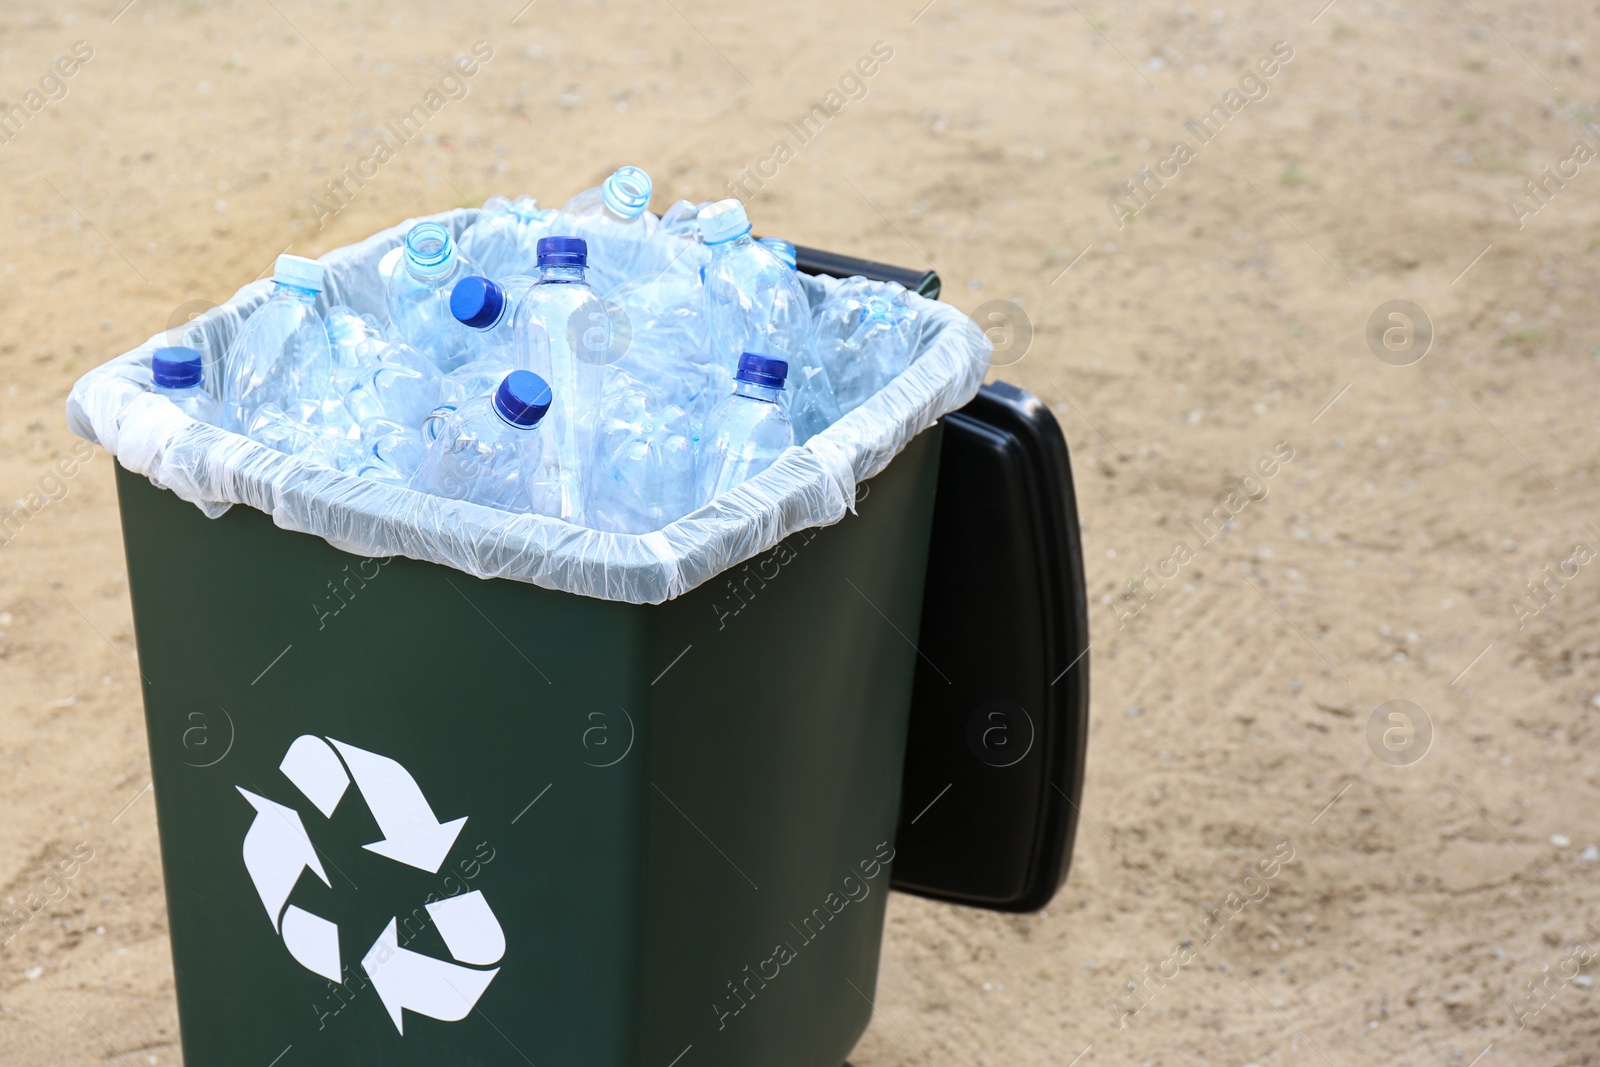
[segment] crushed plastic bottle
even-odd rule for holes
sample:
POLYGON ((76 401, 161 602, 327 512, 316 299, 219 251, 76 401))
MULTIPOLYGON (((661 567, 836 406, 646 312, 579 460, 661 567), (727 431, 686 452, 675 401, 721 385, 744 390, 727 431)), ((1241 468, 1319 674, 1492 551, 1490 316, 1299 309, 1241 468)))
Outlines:
POLYGON ((670 269, 636 276, 610 291, 604 298, 616 332, 612 348, 617 354, 606 385, 607 392, 642 386, 654 392, 660 403, 683 407, 697 425, 703 422, 711 407, 727 393, 726 378, 711 359, 706 325, 702 284, 698 275, 670 269))
POLYGON ((485 202, 478 220, 462 234, 459 243, 462 254, 478 265, 484 276, 499 279, 514 275, 527 275, 535 269, 537 240, 550 232, 550 224, 558 213, 540 208, 532 197, 520 196, 513 200, 494 195, 485 202))
POLYGON ((221 400, 228 428, 244 432, 256 409, 268 402, 281 409, 303 397, 321 401, 332 390, 330 345, 324 325, 314 306, 323 286, 323 264, 313 260, 283 253, 276 260, 271 297, 248 317, 226 353, 222 375, 221 400))
POLYGON ((565 504, 558 461, 541 426, 552 403, 552 389, 542 377, 520 369, 507 375, 492 397, 474 399, 455 409, 441 408, 432 418, 438 422, 424 433, 428 448, 411 482, 413 489, 452 499, 466 500, 512 512, 533 512, 565 518, 577 517, 560 513, 565 504))
POLYGON ((815 313, 814 349, 826 364, 842 413, 853 410, 905 370, 914 358, 923 323, 903 287, 893 282, 873 282, 860 277, 842 281, 815 313))
POLYGON ((514 369, 512 365, 497 358, 484 358, 464 365, 444 377, 440 384, 439 404, 458 407, 468 400, 492 395, 504 378, 514 369))
POLYGON ((201 352, 191 347, 172 346, 156 349, 152 356, 152 383, 156 390, 193 420, 223 427, 225 421, 222 406, 203 388, 204 358, 201 352))
POLYGON ((586 525, 598 530, 638 535, 658 530, 689 512, 696 506, 696 453, 693 424, 688 413, 676 404, 662 402, 647 388, 627 388, 609 393, 595 419, 593 460, 588 469, 586 525))
POLYGON ((346 470, 363 461, 365 454, 358 428, 330 423, 323 420, 323 406, 315 400, 292 401, 286 408, 270 401, 260 405, 245 424, 246 436, 280 452, 301 457, 340 470, 346 470))
POLYGON ((457 282, 470 275, 480 275, 484 272, 460 251, 446 227, 436 222, 424 222, 412 227, 405 238, 403 254, 388 280, 386 300, 390 321, 397 335, 432 361, 441 372, 448 372, 480 355, 480 341, 476 333, 459 323, 450 312, 450 293, 457 282))
POLYGON ((363 444, 366 450, 363 460, 353 468, 359 477, 399 486, 408 486, 427 450, 419 428, 384 419, 374 419, 363 426, 363 444))
POLYGON ((705 268, 705 304, 712 356, 722 364, 726 377, 733 377, 742 352, 763 352, 787 362, 789 385, 785 399, 797 442, 803 443, 842 416, 827 371, 811 347, 812 322, 809 301, 794 269, 750 236, 751 227, 741 202, 727 198, 701 210, 697 220, 711 257, 705 268))
POLYGON ((704 504, 771 466, 796 439, 790 420, 780 401, 789 367, 783 360, 745 352, 740 358, 734 393, 720 402, 707 420, 697 464, 697 504, 704 504))
POLYGON ((796 246, 786 239, 777 237, 763 237, 757 242, 769 250, 791 270, 797 270, 797 253, 796 246))
MULTIPOLYGON (((435 364, 406 344, 384 340, 374 320, 342 305, 330 310, 326 322, 333 358, 336 396, 350 420, 363 425, 374 419, 388 418, 415 429, 437 404, 442 376, 435 364)), ((339 415, 325 405, 324 421, 339 421, 339 415)))

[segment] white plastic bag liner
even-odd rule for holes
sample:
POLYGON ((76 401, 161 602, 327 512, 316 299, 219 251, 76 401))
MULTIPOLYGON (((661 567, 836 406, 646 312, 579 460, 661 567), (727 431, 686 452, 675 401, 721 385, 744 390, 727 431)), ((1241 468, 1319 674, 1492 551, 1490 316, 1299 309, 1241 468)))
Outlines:
MULTIPOLYGON (((122 465, 197 506, 213 519, 237 503, 264 511, 280 527, 319 536, 340 549, 375 558, 397 555, 446 565, 482 578, 505 578, 584 596, 634 603, 657 603, 676 597, 806 528, 836 523, 854 509, 856 485, 880 472, 915 436, 974 397, 988 368, 991 345, 975 323, 950 306, 911 296, 925 322, 918 359, 883 390, 805 445, 789 449, 766 471, 660 531, 638 535, 599 532, 541 515, 517 515, 368 481, 267 447, 241 436, 191 419, 148 386, 153 349, 180 342, 169 330, 80 378, 67 398, 67 417, 71 431, 111 451, 122 465)), ((401 244, 414 219, 321 257, 327 268, 320 310, 343 304, 386 320, 384 288, 377 264, 385 252, 401 244)), ((214 358, 220 358, 246 318, 271 294, 271 280, 259 280, 192 323, 204 329, 214 358)), ((458 236, 479 216, 476 208, 431 215, 458 236)), ((815 303, 838 282, 802 275, 815 303)), ((216 391, 217 367, 208 368, 208 387, 216 391)))

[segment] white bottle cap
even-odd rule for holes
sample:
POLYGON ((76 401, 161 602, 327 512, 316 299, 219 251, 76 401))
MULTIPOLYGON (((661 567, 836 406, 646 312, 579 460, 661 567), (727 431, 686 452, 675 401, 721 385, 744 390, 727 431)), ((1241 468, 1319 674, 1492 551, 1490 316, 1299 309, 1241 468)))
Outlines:
POLYGON ((315 260, 288 254, 281 254, 276 258, 273 281, 304 289, 319 292, 323 290, 324 265, 315 260))
POLYGON ((705 244, 716 244, 748 233, 751 228, 744 206, 739 200, 730 198, 715 202, 700 211, 697 220, 705 244))

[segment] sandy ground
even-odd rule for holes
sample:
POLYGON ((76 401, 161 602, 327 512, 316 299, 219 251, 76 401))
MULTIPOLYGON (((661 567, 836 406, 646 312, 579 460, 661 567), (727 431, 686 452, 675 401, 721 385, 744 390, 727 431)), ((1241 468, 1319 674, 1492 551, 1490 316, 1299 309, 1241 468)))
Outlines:
POLYGON ((1600 947, 1600 798, 1600 566, 1595 404, 1600 164, 1580 165, 1600 34, 1594 5, 1324 2, 1140 6, 1103 0, 863 5, 836 0, 743 6, 674 2, 448 6, 138 0, 122 13, 111 1, 0 12, 0 99, 43 102, 0 150, 0 229, 7 242, 0 313, 0 498, 57 495, 0 552, 0 899, 42 906, 0 945, 0 1063, 176 1064, 180 1059, 161 879, 111 462, 102 451, 58 483, 51 464, 72 454, 61 403, 76 375, 262 273, 284 248, 312 256, 414 214, 523 190, 556 204, 624 161, 657 176, 657 204, 721 195, 746 165, 772 175, 749 187, 758 227, 817 245, 940 270, 958 307, 1012 299, 1022 310, 1002 375, 1051 401, 1074 450, 1092 593, 1094 724, 1082 828, 1070 879, 1046 913, 1014 918, 894 898, 874 1024, 851 1059, 860 1067, 963 1064, 1578 1064, 1600 1062, 1600 1009, 1580 941, 1600 947), (309 203, 480 40, 494 50, 465 88, 336 212, 309 203), (1393 299, 1419 304, 1435 335, 1423 359, 1417 336, 1381 361, 1367 344, 1368 319, 1393 299), (893 54, 808 144, 786 132, 881 41, 893 54), (1421 707, 1391 756, 1368 736, 1372 711, 1395 699, 1421 707), (1220 505, 1238 511, 1228 532, 1203 545, 1191 526, 1220 505), (1273 451, 1293 453, 1269 479, 1243 481, 1273 451), (1148 165, 1142 199, 1106 202, 1148 165), (1233 892, 1237 917, 1196 933, 1233 892), (1123 597, 1146 567, 1170 576, 1123 597), (1183 126, 1220 105, 1210 131, 1183 126))

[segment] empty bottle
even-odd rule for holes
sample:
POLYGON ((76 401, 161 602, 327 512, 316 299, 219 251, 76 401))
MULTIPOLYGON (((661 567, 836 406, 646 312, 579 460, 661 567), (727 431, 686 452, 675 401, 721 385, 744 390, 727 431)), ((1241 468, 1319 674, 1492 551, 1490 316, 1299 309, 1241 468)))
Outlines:
POLYGON ((282 408, 301 398, 323 399, 331 389, 331 359, 328 335, 314 305, 323 285, 323 264, 298 256, 283 254, 276 259, 271 297, 246 320, 230 346, 224 359, 221 400, 229 428, 242 432, 256 409, 266 402, 282 408))
POLYGON ((164 347, 155 350, 152 356, 152 382, 157 390, 193 420, 219 426, 225 425, 222 407, 203 387, 204 362, 202 354, 198 350, 188 347, 164 347))
POLYGON ((426 452, 411 483, 413 489, 452 499, 466 500, 512 512, 534 512, 572 519, 575 515, 561 513, 565 502, 561 489, 559 465, 540 427, 553 402, 550 386, 538 375, 520 369, 507 375, 492 397, 471 400, 454 410, 441 410, 437 425, 423 436, 428 439, 426 452))
POLYGON ((479 354, 480 342, 476 334, 456 320, 449 308, 451 290, 463 278, 484 273, 460 251, 446 227, 437 222, 424 222, 413 227, 406 236, 403 254, 388 279, 387 308, 394 331, 446 373, 479 354))
MULTIPOLYGON (((362 424, 384 417, 415 429, 437 404, 442 375, 434 364, 404 342, 392 342, 383 338, 374 320, 342 306, 330 310, 326 322, 334 365, 335 393, 352 421, 362 424)), ((324 418, 336 422, 336 416, 329 410, 324 418)))
POLYGON ((551 210, 540 209, 533 198, 521 195, 512 201, 495 195, 486 201, 477 221, 462 234, 459 244, 462 254, 477 264, 485 276, 495 278, 528 274, 536 267, 536 241, 549 233, 549 225, 557 213, 551 210))
POLYGON ((698 273, 670 270, 638 275, 611 290, 604 299, 613 316, 615 361, 611 365, 606 388, 608 392, 640 385, 650 388, 661 402, 677 405, 687 411, 697 425, 703 422, 711 407, 727 393, 727 379, 710 360, 702 286, 698 273))
POLYGON ((697 465, 697 503, 703 504, 766 469, 796 440, 789 418, 780 402, 788 369, 786 361, 745 352, 740 358, 734 393, 720 402, 712 411, 702 435, 702 450, 697 465))
POLYGON ((611 320, 602 301, 586 281, 587 244, 581 237, 551 236, 538 241, 539 276, 518 304, 514 322, 518 368, 533 371, 551 384, 555 407, 550 417, 567 499, 565 514, 582 515, 582 460, 588 453, 587 417, 599 406, 607 363, 611 357, 611 320))
POLYGON ((609 391, 595 419, 593 461, 588 470, 586 524, 601 531, 640 534, 658 530, 689 512, 696 506, 696 460, 693 424, 687 412, 675 404, 660 401, 654 392, 640 387, 609 391))
POLYGON ((426 449, 421 433, 414 427, 383 419, 376 419, 364 424, 362 443, 366 450, 363 460, 354 469, 358 477, 398 486, 408 486, 425 455, 426 449))
POLYGON ((501 278, 497 282, 485 276, 472 275, 458 281, 451 292, 450 307, 453 317, 481 336, 481 351, 510 362, 516 357, 513 325, 515 308, 526 293, 538 280, 533 276, 517 274, 501 278))
POLYGON ((359 427, 323 421, 323 407, 318 401, 292 401, 285 407, 269 401, 261 404, 243 426, 246 436, 280 452, 296 456, 340 470, 347 470, 363 461, 366 451, 360 439, 359 427))
POLYGON ((773 237, 761 237, 758 243, 772 251, 790 270, 797 270, 797 253, 795 245, 791 242, 783 238, 773 237))
POLYGON ((634 273, 645 254, 645 243, 656 231, 659 221, 648 209, 653 187, 649 175, 639 167, 624 165, 597 186, 578 194, 569 201, 551 225, 550 235, 582 236, 591 244, 591 266, 601 287, 609 287, 634 273))
POLYGON ((728 377, 733 377, 742 352, 762 352, 785 361, 789 368, 789 388, 785 398, 797 442, 802 443, 841 417, 826 369, 816 357, 811 344, 811 308, 797 273, 768 248, 752 239, 744 206, 736 199, 725 199, 701 210, 697 219, 711 259, 704 268, 704 296, 711 352, 728 377))
POLYGON ((439 404, 457 407, 468 400, 492 395, 504 378, 515 368, 508 362, 489 357, 466 364, 445 376, 439 385, 439 404))
POLYGON ((854 278, 841 282, 817 310, 814 336, 815 350, 827 368, 842 412, 853 410, 906 369, 913 360, 922 327, 921 318, 903 286, 854 278))

